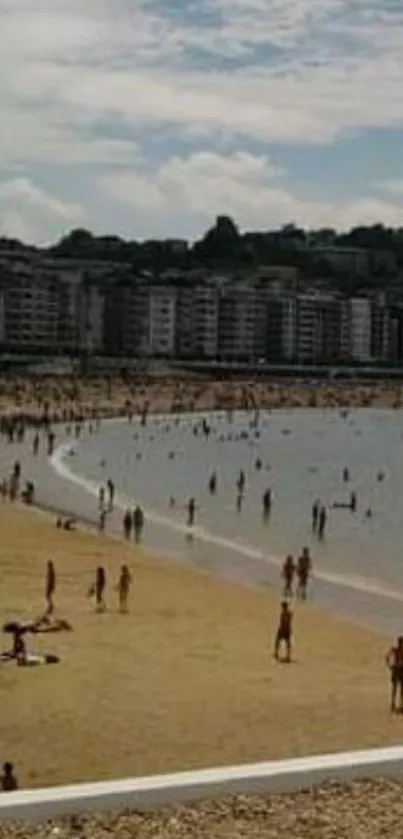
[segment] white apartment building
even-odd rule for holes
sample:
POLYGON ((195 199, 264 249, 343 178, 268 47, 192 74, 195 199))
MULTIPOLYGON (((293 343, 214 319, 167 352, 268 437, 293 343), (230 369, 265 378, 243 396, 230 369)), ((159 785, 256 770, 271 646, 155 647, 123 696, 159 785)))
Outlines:
POLYGON ((349 337, 348 341, 349 353, 349 358, 353 361, 365 363, 370 362, 372 355, 371 348, 372 324, 371 301, 365 298, 353 298, 344 302, 343 306, 348 313, 348 329, 349 337))
POLYGON ((149 294, 149 323, 148 354, 152 356, 174 356, 176 347, 176 308, 177 292, 176 288, 160 286, 151 286, 149 294))

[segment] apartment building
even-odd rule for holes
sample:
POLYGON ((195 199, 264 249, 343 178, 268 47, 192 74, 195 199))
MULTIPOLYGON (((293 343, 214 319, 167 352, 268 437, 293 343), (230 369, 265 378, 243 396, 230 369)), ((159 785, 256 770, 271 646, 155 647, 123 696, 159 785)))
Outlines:
POLYGON ((143 357, 149 354, 149 284, 139 279, 132 278, 131 282, 127 279, 109 284, 105 293, 105 305, 103 323, 103 340, 104 350, 107 355, 125 355, 135 357, 143 357))
POLYGON ((295 353, 298 363, 315 364, 319 362, 326 362, 330 363, 339 359, 340 355, 341 317, 340 301, 332 295, 305 294, 297 296, 295 314, 295 353))
POLYGON ((149 323, 148 346, 148 354, 152 356, 161 357, 175 356, 176 342, 176 316, 177 290, 175 287, 163 286, 151 286, 149 293, 149 323))
POLYGON ((177 298, 176 325, 176 353, 179 358, 191 358, 212 359, 217 356, 218 348, 219 291, 217 287, 213 285, 202 284, 191 287, 187 286, 178 289, 177 298))
POLYGON ((356 362, 367 363, 371 361, 371 335, 372 331, 371 322, 371 301, 366 298, 352 298, 343 302, 343 312, 344 326, 343 335, 344 341, 343 352, 348 360, 356 362))
POLYGON ((246 284, 242 286, 228 286, 223 288, 220 293, 219 304, 217 354, 220 359, 226 361, 238 361, 251 362, 266 358, 267 328, 267 292, 246 284))
POLYGON ((296 321, 297 301, 295 295, 284 295, 276 294, 274 295, 269 295, 267 302, 267 324, 266 347, 266 360, 273 362, 279 361, 292 362, 297 356, 297 342, 296 321))
POLYGON ((57 351, 58 345, 59 300, 57 283, 52 279, 44 276, 33 270, 31 266, 22 264, 7 268, 2 274, 4 302, 4 337, 6 345, 11 349, 26 350, 57 351))

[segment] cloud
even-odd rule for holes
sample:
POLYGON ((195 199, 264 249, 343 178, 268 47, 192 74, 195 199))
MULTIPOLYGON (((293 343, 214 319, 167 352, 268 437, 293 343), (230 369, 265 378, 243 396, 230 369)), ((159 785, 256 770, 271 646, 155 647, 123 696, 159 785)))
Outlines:
MULTIPOLYGON (((264 228, 275 215, 314 219, 336 213, 331 223, 382 212, 389 221, 400 212, 397 190, 358 185, 354 200, 317 200, 314 179, 303 195, 289 186, 292 176, 273 180, 271 157, 255 155, 256 148, 278 147, 277 159, 281 162, 281 144, 329 147, 372 128, 403 130, 401 86, 401 58, 403 50, 403 7, 393 0, 202 0, 176 0, 172 4, 157 0, 19 0, 0 0, 0 116, 0 167, 5 173, 21 168, 30 183, 53 183, 62 203, 75 187, 78 205, 86 205, 90 223, 115 226, 115 205, 122 207, 123 196, 142 203, 142 191, 163 220, 167 201, 172 208, 167 221, 186 228, 207 216, 231 206, 244 220, 264 228), (99 182, 111 202, 101 215, 96 203, 99 182), (221 137, 230 152, 226 159, 219 155, 221 137), (77 173, 85 171, 85 197, 77 173), (192 191, 190 177, 199 185, 192 191)), ((55 228, 44 220, 41 237, 55 228)), ((329 191, 337 180, 337 174, 329 173, 329 191)))
POLYGON ((37 186, 26 177, 20 177, 0 184, 0 229, 1 235, 19 238, 29 242, 41 242, 44 229, 50 229, 53 233, 62 226, 83 223, 86 219, 86 212, 80 205, 66 203, 37 186))
POLYGON ((138 235, 150 236, 150 212, 152 212, 152 229, 175 235, 175 231, 193 238, 201 233, 217 214, 224 213, 233 216, 243 229, 266 229, 280 226, 291 221, 308 227, 337 226, 344 229, 361 224, 370 224, 382 219, 388 224, 399 224, 403 215, 403 205, 370 196, 347 202, 315 201, 300 194, 288 186, 282 170, 275 168, 269 158, 240 152, 225 156, 210 152, 200 152, 184 157, 173 156, 152 173, 134 173, 127 175, 117 172, 108 174, 99 180, 100 193, 129 210, 130 224, 138 231, 138 235))

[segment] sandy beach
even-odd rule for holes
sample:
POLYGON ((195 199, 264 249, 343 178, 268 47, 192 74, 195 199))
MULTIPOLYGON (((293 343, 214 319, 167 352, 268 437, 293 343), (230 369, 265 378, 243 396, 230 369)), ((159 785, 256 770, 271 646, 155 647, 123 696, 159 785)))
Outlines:
POLYGON ((95 413, 104 416, 117 416, 141 409, 147 404, 149 412, 161 412, 172 410, 211 410, 217 408, 239 409, 243 408, 314 407, 344 408, 365 407, 402 407, 402 389, 394 383, 379 384, 375 385, 340 381, 330 383, 305 381, 259 382, 249 380, 239 381, 180 380, 167 377, 155 381, 138 377, 122 377, 117 375, 82 379, 71 376, 35 378, 22 377, 2 380, 0 384, 0 414, 18 412, 36 417, 42 416, 45 410, 53 420, 67 419, 71 415, 91 416, 95 413))
POLYGON ((24 669, 11 662, 1 664, 1 696, 0 739, 3 759, 13 759, 24 787, 146 774, 398 743, 401 738, 402 718, 389 715, 388 676, 382 659, 391 639, 302 603, 295 608, 295 661, 289 665, 276 664, 271 654, 278 613, 278 593, 256 591, 157 559, 119 540, 86 532, 67 533, 56 529, 53 517, 6 504, 0 508, 1 621, 35 617, 43 608, 45 562, 52 557, 57 568, 57 614, 71 621, 73 632, 34 637, 29 643, 37 651, 54 653, 62 659, 56 665, 24 669), (86 595, 97 565, 105 565, 108 578, 108 613, 98 615, 86 595), (129 615, 118 615, 115 586, 121 562, 127 562, 134 578, 129 615))

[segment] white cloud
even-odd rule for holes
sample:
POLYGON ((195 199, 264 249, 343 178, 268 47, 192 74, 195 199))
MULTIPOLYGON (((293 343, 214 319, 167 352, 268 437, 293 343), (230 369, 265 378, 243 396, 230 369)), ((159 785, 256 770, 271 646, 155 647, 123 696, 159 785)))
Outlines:
MULTIPOLYGON (((171 204, 167 222, 189 227, 189 212, 194 224, 230 207, 244 221, 264 228, 273 218, 328 219, 331 224, 383 212, 388 220, 399 217, 398 197, 382 200, 383 187, 345 203, 319 202, 290 189, 283 180, 274 180, 270 160, 249 154, 255 142, 331 144, 338 139, 371 127, 403 129, 401 82, 401 59, 403 52, 403 9, 391 0, 202 0, 183 0, 182 10, 160 0, 35 0, 0 0, 0 168, 9 172, 21 166, 34 184, 38 182, 37 168, 58 167, 58 185, 74 166, 86 166, 86 198, 89 208, 95 205, 99 171, 112 204, 104 216, 114 228, 114 200, 125 199, 145 213, 143 197, 146 193, 149 207, 166 219, 166 203, 171 204), (180 157, 170 151, 156 170, 153 147, 157 145, 161 157, 162 134, 168 128, 172 141, 199 146, 199 153, 180 157), (224 159, 217 154, 221 136, 241 151, 224 159)), ((24 216, 24 207, 7 211, 10 226, 24 216)), ((44 219, 38 236, 54 228, 44 219)))
POLYGON ((86 220, 85 210, 79 205, 64 202, 37 186, 26 177, 20 177, 0 184, 0 234, 18 238, 31 242, 43 242, 43 235, 45 230, 50 229, 54 232, 68 225, 76 225, 86 220))
POLYGON ((128 208, 131 226, 141 235, 151 235, 156 230, 172 235, 180 229, 182 235, 197 236, 220 212, 232 215, 243 229, 276 227, 291 221, 307 226, 339 226, 343 229, 360 224, 370 224, 382 219, 388 224, 399 224, 403 217, 403 204, 383 201, 370 196, 343 203, 311 200, 288 187, 281 171, 276 169, 268 158, 255 156, 241 152, 226 157, 209 152, 199 152, 184 158, 172 157, 147 176, 139 173, 125 174, 115 172, 100 179, 99 188, 109 199, 128 208))

